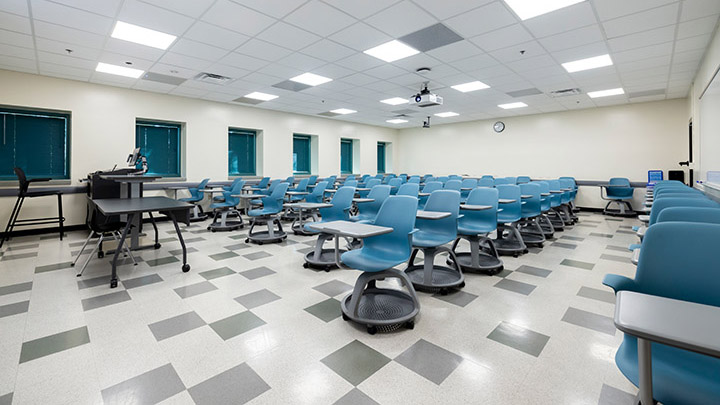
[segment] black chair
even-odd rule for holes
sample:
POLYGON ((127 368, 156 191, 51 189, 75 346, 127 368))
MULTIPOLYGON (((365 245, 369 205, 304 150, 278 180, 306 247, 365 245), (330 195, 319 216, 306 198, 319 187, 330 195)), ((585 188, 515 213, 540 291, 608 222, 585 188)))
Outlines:
POLYGON ((64 229, 63 225, 65 220, 62 209, 62 193, 58 190, 29 190, 29 184, 39 182, 46 182, 52 180, 49 178, 41 178, 27 179, 23 170, 15 166, 14 170, 19 182, 19 186, 18 197, 5 229, 5 231, 0 239, 0 249, 6 240, 10 240, 10 234, 16 226, 25 226, 58 223, 61 241, 63 238, 64 229), (26 219, 18 219, 25 198, 42 197, 56 195, 58 202, 58 217, 53 217, 26 219))

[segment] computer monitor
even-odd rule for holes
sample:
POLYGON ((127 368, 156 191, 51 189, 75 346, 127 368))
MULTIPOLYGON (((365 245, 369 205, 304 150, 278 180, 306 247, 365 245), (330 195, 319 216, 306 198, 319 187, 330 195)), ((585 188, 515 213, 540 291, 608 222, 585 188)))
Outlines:
POLYGON ((133 152, 133 153, 128 156, 127 161, 129 167, 136 167, 137 164, 140 159, 141 155, 140 152, 141 148, 135 148, 133 152))

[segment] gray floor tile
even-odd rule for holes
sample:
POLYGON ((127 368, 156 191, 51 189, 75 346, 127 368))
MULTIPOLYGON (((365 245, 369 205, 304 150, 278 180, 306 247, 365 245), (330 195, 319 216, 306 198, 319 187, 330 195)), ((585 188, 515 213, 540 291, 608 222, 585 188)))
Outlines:
MULTIPOLYGON (((182 248, 178 249, 170 250, 169 253, 174 256, 177 256, 182 255, 183 251, 182 252, 182 248)), ((188 254, 200 251, 193 247, 186 247, 186 253, 188 254)))
POLYGON ((603 222, 601 221, 595 220, 591 220, 587 219, 586 220, 582 221, 586 223, 599 224, 603 222))
POLYGON ((84 311, 90 310, 131 300, 130 295, 125 290, 89 298, 81 300, 84 311))
MULTIPOLYGON (((84 240, 82 241, 72 242, 67 245, 70 247, 79 247, 86 243, 85 242, 84 240)), ((93 238, 88 242, 88 246, 90 246, 93 242, 97 243, 97 238, 93 238)))
MULTIPOLYGON (((178 241, 178 238, 176 237, 168 237, 166 238, 159 238, 158 241, 160 243, 166 243, 174 241, 178 241)), ((173 232, 174 234, 174 231, 173 232)))
POLYGON ((68 261, 68 262, 57 263, 48 265, 39 266, 35 267, 35 273, 41 273, 58 270, 69 268, 71 267, 72 262, 68 261))
MULTIPOLYGON (((39 239, 42 240, 56 239, 59 240, 59 233, 51 233, 53 234, 45 235, 41 235, 39 239)), ((67 237, 67 233, 66 233, 62 236, 67 237)), ((86 235, 85 238, 87 237, 86 235)))
POLYGON ((28 291, 32 289, 33 283, 32 281, 29 282, 21 283, 4 286, 0 287, 0 296, 12 294, 25 291, 28 291))
POLYGON ((237 257, 238 255, 237 253, 230 251, 226 252, 223 252, 215 254, 209 255, 210 258, 217 261, 228 259, 233 257, 237 257))
POLYGON ((246 259, 251 260, 256 260, 269 257, 273 256, 269 253, 262 251, 258 251, 260 252, 256 252, 248 254, 243 255, 246 259))
POLYGON ((163 265, 180 261, 179 259, 174 256, 169 256, 167 257, 159 258, 155 259, 151 259, 146 261, 147 264, 152 267, 163 265))
POLYGON ((206 325, 206 323, 198 314, 193 311, 157 322, 148 325, 156 340, 160 341, 177 335, 206 325))
POLYGON ((496 274, 494 276, 502 278, 505 278, 510 275, 513 271, 505 269, 503 269, 503 270, 496 274))
POLYGON ((579 326, 593 330, 613 336, 615 335, 616 329, 614 323, 613 318, 601 315, 571 307, 569 307, 562 319, 562 321, 579 326))
POLYGON ((559 238, 559 239, 563 239, 575 241, 584 241, 585 239, 586 238, 581 237, 566 235, 564 235, 559 238))
POLYGON ((620 218, 605 218, 606 221, 617 222, 621 222, 624 220, 620 218))
POLYGON ((537 357, 541 354, 550 337, 546 335, 515 325, 505 322, 501 322, 487 337, 487 338, 531 355, 537 357))
POLYGON ((354 388, 342 397, 336 401, 333 405, 379 405, 379 403, 375 401, 363 392, 356 388, 354 388))
POLYGON ((257 291, 235 298, 236 301, 248 309, 252 309, 280 299, 282 298, 266 289, 261 290, 257 291))
POLYGON ((322 320, 327 323, 341 316, 341 302, 333 298, 328 299, 320 302, 304 309, 304 310, 322 320))
POLYGON ((600 233, 592 232, 588 235, 593 236, 607 238, 612 238, 615 236, 612 234, 600 233))
POLYGON ((193 238, 184 238, 184 242, 187 244, 198 242, 206 240, 205 238, 201 237, 197 237, 193 238))
POLYGON ((594 264, 592 263, 585 262, 571 259, 565 259, 559 264, 566 266, 580 268, 586 270, 591 270, 594 268, 594 264))
POLYGON ((11 405, 12 403, 13 394, 12 392, 1 396, 0 397, 0 405, 11 405))
POLYGON ((433 297, 453 304, 462 307, 464 307, 479 297, 474 294, 465 292, 460 290, 456 290, 445 295, 439 294, 434 294, 433 297))
POLYGON ((322 363, 353 385, 357 386, 392 360, 388 357, 357 340, 354 340, 321 360, 322 363))
POLYGON ((275 274, 276 272, 264 266, 263 266, 245 271, 238 273, 250 280, 253 280, 270 275, 275 274))
POLYGON ((626 225, 621 225, 617 227, 620 229, 625 229, 632 230, 632 226, 626 225))
POLYGON ((270 386, 246 363, 242 363, 203 382, 187 390, 196 404, 200 405, 231 404, 243 404, 248 402, 269 390, 270 386))
POLYGON ((28 258, 37 257, 38 256, 38 252, 28 252, 26 253, 10 254, 4 253, 1 258, 0 256, 0 261, 6 261, 24 259, 28 258))
POLYGON ((244 333, 248 331, 266 324, 263 320, 250 311, 245 311, 217 321, 210 324, 210 326, 224 341, 244 333))
POLYGON ((606 384, 603 384, 601 391, 599 400, 597 405, 634 405, 635 403, 636 396, 606 384))
POLYGON ((631 261, 630 257, 607 254, 601 254, 600 259, 609 260, 624 263, 631 263, 631 261))
POLYGON ((229 237, 230 239, 237 240, 243 240, 247 238, 247 234, 243 233, 244 234, 238 234, 230 236, 229 237))
POLYGON ((525 265, 521 265, 516 271, 522 273, 531 275, 544 278, 548 277, 552 272, 551 270, 525 265))
POLYGON ((89 343, 90 341, 87 326, 78 328, 47 336, 37 339, 25 342, 22 345, 21 353, 19 363, 24 363, 42 357, 89 343))
POLYGON ((77 281, 79 289, 83 289, 90 288, 105 284, 109 284, 109 280, 110 280, 109 276, 106 275, 88 279, 82 279, 77 281))
POLYGON ((27 312, 28 310, 30 301, 22 301, 14 303, 0 306, 0 318, 11 316, 27 312))
POLYGON ((289 238, 286 238, 281 244, 281 245, 288 246, 294 245, 300 243, 296 241, 289 238))
POLYGON ((122 283, 126 290, 129 289, 140 287, 165 281, 157 274, 153 274, 126 280, 123 280, 122 283))
POLYGON ((166 365, 142 374, 105 389, 101 392, 103 400, 105 404, 156 404, 185 390, 184 384, 171 364, 166 365))
POLYGON ((616 233, 623 234, 635 235, 636 233, 635 231, 627 230, 617 230, 616 233))
POLYGON ((577 245, 568 243, 558 242, 554 242, 550 245, 552 246, 569 249, 576 249, 577 247, 577 245))
POLYGON ((574 226, 588 228, 597 228, 597 226, 596 225, 592 225, 588 224, 579 223, 574 226))
POLYGON ((603 290, 582 286, 577 294, 579 296, 605 302, 614 304, 616 300, 615 295, 612 291, 608 290, 603 290))
POLYGON ((308 247, 306 248, 296 249, 296 252, 300 253, 304 255, 306 255, 309 253, 314 251, 314 247, 308 247))
POLYGON ((494 287, 500 288, 525 295, 528 295, 537 287, 534 285, 505 278, 494 285, 494 287))
POLYGON ((198 283, 176 288, 173 290, 182 298, 187 298, 212 291, 218 289, 215 285, 207 281, 198 283))
POLYGON ((207 280, 210 280, 224 276, 236 274, 236 272, 231 269, 227 267, 223 267, 215 269, 206 271, 198 273, 199 275, 203 277, 207 280))
POLYGON ((619 251, 621 252, 630 253, 630 251, 627 246, 622 246, 608 245, 607 244, 606 249, 610 250, 619 251))
POLYGON ((34 249, 40 247, 39 242, 34 244, 19 245, 13 246, 9 246, 5 249, 8 251, 17 251, 21 250, 34 249))
POLYGON ((228 250, 233 251, 251 248, 252 247, 248 244, 244 243, 240 243, 236 244, 225 246, 223 248, 228 250))
POLYGON ((351 285, 335 279, 319 285, 313 287, 313 289, 327 295, 331 297, 337 296, 337 295, 351 291, 354 288, 351 285))
POLYGON ((398 363, 438 385, 439 385, 458 367, 463 360, 462 357, 427 341, 421 339, 393 360, 398 363))

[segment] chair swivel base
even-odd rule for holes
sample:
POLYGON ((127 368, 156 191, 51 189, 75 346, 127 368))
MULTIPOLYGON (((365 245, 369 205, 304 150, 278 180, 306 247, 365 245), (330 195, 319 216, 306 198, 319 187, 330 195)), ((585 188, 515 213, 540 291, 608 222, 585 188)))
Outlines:
POLYGON ((420 306, 411 283, 405 274, 395 269, 372 273, 364 273, 359 276, 352 293, 341 300, 341 308, 343 320, 350 321, 363 325, 367 328, 367 332, 372 335, 379 331, 384 332, 390 332, 404 327, 408 329, 414 329, 414 319, 418 313, 420 306), (398 278, 409 292, 390 288, 378 288, 375 283, 377 279, 398 278))
POLYGON ((499 224, 497 230, 497 238, 493 240, 495 247, 499 254, 504 255, 511 255, 515 257, 528 252, 527 247, 523 241, 522 237, 515 224, 512 226, 508 226, 499 224), (509 231, 507 235, 505 235, 505 230, 509 231))
POLYGON ((293 232, 295 235, 310 236, 316 235, 316 232, 310 232, 304 229, 304 223, 301 227, 299 223, 294 223, 291 227, 293 232))
POLYGON ((267 243, 278 243, 287 238, 287 233, 283 231, 281 222, 275 216, 271 216, 267 217, 253 217, 248 235, 245 241, 246 243, 253 242, 261 245, 267 243), (252 232, 256 225, 267 225, 268 229, 269 230, 252 232), (276 222, 279 229, 273 229, 276 222))
POLYGON ((204 212, 202 208, 198 205, 194 205, 190 216, 189 219, 190 222, 197 222, 206 220, 209 216, 208 214, 204 212))
MULTIPOLYGON (((305 262, 303 265, 304 268, 311 268, 323 270, 327 272, 332 269, 338 268, 335 259, 335 249, 321 249, 320 252, 313 251, 309 252, 305 255, 305 262)), ((345 253, 347 250, 339 250, 339 254, 345 253)))
POLYGON ((206 229, 212 232, 223 231, 232 231, 238 229, 244 228, 244 223, 241 217, 238 212, 233 210, 234 211, 226 211, 216 212, 213 221, 206 229), (239 219, 233 220, 228 220, 227 217, 234 217, 239 219))
POLYGON ((631 217, 637 216, 629 202, 620 200, 610 200, 604 209, 603 212, 604 215, 614 216, 631 217), (619 208, 617 209, 610 208, 610 205, 614 203, 618 204, 619 208))
MULTIPOLYGON (((489 238, 483 237, 476 235, 461 235, 455 241, 452 248, 458 264, 463 271, 482 272, 491 275, 501 272, 504 268, 504 263, 498 256, 494 246, 489 238), (461 239, 466 239, 470 244, 470 252, 457 252, 456 249, 461 239), (481 246, 481 240, 485 243, 481 246)), ((448 257, 446 264, 452 265, 452 258, 448 257)))
POLYGON ((408 267, 404 271, 412 283, 413 287, 417 290, 427 292, 439 292, 443 295, 446 295, 450 289, 459 289, 465 287, 464 276, 458 264, 454 253, 448 248, 441 246, 442 247, 423 248, 423 252, 425 256, 421 265, 415 265, 414 260, 420 249, 415 248, 408 263, 408 267), (434 264, 434 258, 439 251, 446 251, 450 253, 451 263, 452 267, 434 264))
POLYGON ((546 240, 546 238, 539 222, 539 218, 530 218, 522 220, 519 228, 522 239, 525 244, 529 246, 543 247, 543 245, 546 240))

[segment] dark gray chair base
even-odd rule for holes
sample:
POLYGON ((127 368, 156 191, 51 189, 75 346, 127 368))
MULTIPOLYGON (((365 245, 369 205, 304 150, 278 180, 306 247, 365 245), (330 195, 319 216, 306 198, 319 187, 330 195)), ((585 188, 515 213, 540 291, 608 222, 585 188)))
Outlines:
POLYGON ((632 217, 637 216, 633 209, 631 205, 628 201, 616 200, 610 200, 607 204, 603 211, 603 215, 617 216, 628 217, 632 217), (609 208, 613 203, 617 204, 619 208, 617 209, 609 208))
POLYGON ((498 224, 497 233, 497 238, 493 241, 499 254, 504 255, 512 255, 517 258, 521 254, 529 252, 518 229, 517 223, 513 223, 508 226, 504 224, 498 224))
POLYGON ((244 223, 239 213, 235 210, 227 210, 223 211, 216 211, 214 216, 213 221, 206 229, 213 232, 220 231, 230 231, 240 229, 244 227, 244 223), (229 220, 227 219, 229 216, 239 218, 235 220, 229 220), (218 218, 221 220, 218 223, 218 218))
POLYGON ((539 223, 539 217, 534 218, 530 218, 524 219, 520 222, 519 227, 520 232, 523 242, 527 245, 542 247, 546 239, 543 230, 539 223))
POLYGON ((191 223, 192 222, 197 222, 206 220, 209 216, 202 208, 199 204, 194 204, 194 206, 189 219, 191 223))
POLYGON ((405 273, 411 281, 416 290, 427 292, 439 292, 443 295, 446 295, 450 289, 459 289, 465 287, 464 276, 454 252, 450 249, 444 246, 439 247, 421 248, 414 248, 408 263, 405 273), (436 255, 443 251, 448 253, 451 260, 451 266, 435 265, 434 260, 436 255), (419 265, 413 264, 418 253, 422 249, 424 255, 423 264, 419 265))
POLYGON ((554 233, 556 229, 553 224, 545 213, 540 216, 538 221, 546 240, 554 239, 554 233))
MULTIPOLYGON (((308 252, 305 256, 305 262, 303 265, 304 268, 312 268, 324 270, 327 272, 330 270, 338 267, 335 258, 335 252, 334 248, 326 249, 323 248, 325 242, 328 241, 334 240, 335 236, 328 234, 324 234, 320 233, 318 236, 314 250, 312 252, 308 252)), ((339 255, 347 251, 345 250, 339 249, 339 255)))
MULTIPOLYGON (((494 245, 493 241, 485 236, 475 235, 460 235, 453 244, 452 249, 455 255, 458 264, 463 271, 483 272, 492 275, 499 273, 503 270, 504 266, 494 245), (470 244, 470 252, 457 252, 457 247, 461 239, 466 239, 470 244)), ((447 261, 448 266, 452 264, 452 259, 450 256, 447 261)))
POLYGON ((256 217, 252 217, 251 224, 248 234, 248 236, 245 241, 246 243, 253 242, 261 245, 267 243, 278 243, 287 238, 287 233, 283 230, 281 222, 274 214, 270 216, 256 217), (264 231, 253 232, 254 228, 259 225, 266 225, 268 230, 264 231), (277 224, 278 230, 275 229, 275 224, 277 224))

